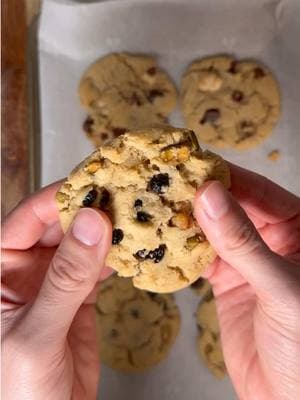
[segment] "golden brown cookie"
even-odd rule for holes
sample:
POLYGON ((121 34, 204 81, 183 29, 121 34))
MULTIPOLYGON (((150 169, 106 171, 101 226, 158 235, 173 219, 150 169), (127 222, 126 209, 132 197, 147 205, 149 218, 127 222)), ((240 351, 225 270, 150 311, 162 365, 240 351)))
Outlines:
POLYGON ((280 97, 278 84, 272 74, 265 66, 253 61, 238 61, 229 56, 212 56, 192 63, 184 74, 181 86, 181 106, 187 128, 193 129, 201 141, 220 148, 248 149, 259 144, 269 136, 277 122, 280 114, 280 97))
POLYGON ((87 110, 88 115, 83 125, 83 129, 96 146, 106 143, 128 130, 165 123, 169 114, 174 108, 176 104, 176 90, 170 78, 158 65, 154 58, 146 55, 134 55, 126 53, 114 53, 106 56, 97 61, 88 68, 83 75, 79 87, 79 93, 81 104, 87 110))
POLYGON ((217 312, 214 298, 212 292, 207 295, 203 302, 199 304, 196 315, 196 318, 199 330, 199 335, 197 339, 197 346, 200 357, 205 363, 209 370, 218 378, 223 378, 226 373, 226 368, 223 357, 219 326, 217 312))
POLYGON ((99 148, 76 168, 59 190, 57 199, 62 227, 66 230, 79 209, 83 207, 92 207, 99 208, 108 213, 113 223, 113 233, 112 246, 106 261, 120 276, 132 277, 134 286, 155 292, 172 292, 188 286, 198 278, 206 266, 215 259, 215 254, 193 216, 192 205, 197 190, 207 179, 218 179, 228 188, 230 180, 229 168, 222 158, 210 152, 201 150, 193 131, 164 126, 159 128, 136 131, 120 136, 110 143, 99 148))
POLYGON ((131 279, 121 278, 114 275, 102 283, 98 295, 96 308, 97 314, 97 327, 101 362, 115 369, 127 372, 138 372, 155 365, 164 359, 168 354, 178 334, 180 323, 179 311, 172 295, 155 294, 137 289, 132 285, 131 279))

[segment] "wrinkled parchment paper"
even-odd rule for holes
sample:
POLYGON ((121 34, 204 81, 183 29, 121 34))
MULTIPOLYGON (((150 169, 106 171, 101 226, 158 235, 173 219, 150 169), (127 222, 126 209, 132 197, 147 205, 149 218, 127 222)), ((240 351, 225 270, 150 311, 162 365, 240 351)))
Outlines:
MULTIPOLYGON (((300 27, 300 2, 296 0, 222 0, 174 1, 114 0, 102 2, 92 1, 44 0, 38 34, 39 66, 39 88, 41 131, 41 184, 44 185, 66 176, 75 165, 91 152, 92 146, 80 129, 86 113, 80 107, 77 92, 78 82, 85 68, 96 59, 109 52, 124 51, 153 54, 177 83, 188 64, 194 59, 212 54, 229 53, 241 58, 254 58, 262 61, 272 70, 279 81, 282 94, 282 115, 273 135, 260 146, 250 151, 238 152, 232 150, 218 151, 228 160, 264 174, 295 193, 300 194, 300 55, 299 49, 300 27), (267 154, 274 149, 280 150, 280 159, 276 162, 269 161, 267 154)), ((100 391, 101 399, 152 399, 193 400, 234 399, 234 392, 228 379, 217 381, 201 363, 195 350, 196 328, 194 314, 199 299, 187 289, 175 294, 181 310, 182 324, 180 335, 168 358, 157 367, 144 374, 125 376, 103 366, 100 391)), ((183 126, 178 110, 172 116, 171 121, 174 125, 183 126)))

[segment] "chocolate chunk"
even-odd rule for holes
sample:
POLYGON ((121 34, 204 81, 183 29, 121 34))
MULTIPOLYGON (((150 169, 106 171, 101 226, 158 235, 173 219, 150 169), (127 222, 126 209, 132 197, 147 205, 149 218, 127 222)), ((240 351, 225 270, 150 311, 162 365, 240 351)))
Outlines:
POLYGON ((152 167, 152 169, 156 171, 160 171, 160 168, 155 164, 153 164, 152 167))
POLYGON ((113 230, 112 235, 112 244, 115 245, 119 244, 123 239, 124 237, 123 231, 120 229, 117 228, 113 230))
POLYGON ((134 205, 135 208, 138 208, 143 206, 143 201, 140 199, 136 199, 134 205))
POLYGON ((116 137, 117 137, 123 134, 127 131, 127 129, 119 127, 114 127, 116 128, 112 128, 113 133, 115 136, 116 137))
POLYGON ((105 209, 109 202, 110 198, 110 194, 107 189, 103 188, 102 189, 99 204, 100 209, 105 209))
POLYGON ((205 111, 204 115, 200 121, 200 124, 204 124, 208 122, 212 124, 214 123, 219 119, 221 114, 219 109, 209 109, 205 111))
POLYGON ((147 257, 147 250, 145 249, 141 249, 143 250, 139 250, 134 254, 133 255, 136 259, 142 261, 140 260, 145 260, 147 257))
POLYGON ((92 117, 88 116, 85 120, 83 124, 83 130, 87 133, 91 134, 93 130, 92 127, 94 123, 94 119, 92 117))
POLYGON ((104 143, 104 141, 108 140, 109 136, 109 134, 105 132, 104 132, 100 134, 102 142, 103 141, 104 143))
POLYGON ((166 173, 159 173, 161 174, 154 175, 148 183, 147 187, 147 191, 151 191, 155 193, 160 194, 164 193, 164 188, 169 186, 170 182, 169 181, 169 175, 166 173))
POLYGON ((231 95, 233 101, 237 102, 241 102, 243 100, 244 96, 243 92, 239 91, 240 90, 235 90, 234 92, 233 90, 232 97, 231 95))
POLYGON ((149 213, 142 211, 138 211, 137 214, 137 221, 142 222, 142 223, 149 222, 153 217, 149 213))
POLYGON ((232 61, 228 70, 228 72, 232 74, 236 74, 237 72, 237 61, 232 61))
POLYGON ((263 69, 259 67, 256 67, 254 70, 254 77, 255 79, 259 79, 265 76, 266 75, 263 69))
POLYGON ((239 143, 246 139, 251 137, 255 135, 256 131, 256 128, 253 122, 252 121, 242 120, 244 121, 240 121, 238 128, 239 140, 238 138, 237 143, 239 143))
POLYGON ((139 311, 136 309, 131 309, 130 312, 131 316, 136 319, 138 319, 140 315, 139 311))
POLYGON ((151 76, 154 76, 156 73, 157 72, 156 67, 151 67, 147 70, 147 74, 151 76))
POLYGON ((90 207, 96 199, 97 197, 97 190, 93 189, 86 194, 85 198, 84 198, 82 203, 84 207, 90 207))
POLYGON ((148 100, 152 103, 153 103, 157 96, 158 97, 162 97, 164 96, 164 92, 158 89, 154 89, 150 90, 147 96, 148 100))
POLYGON ((162 244, 157 248, 153 250, 149 251, 147 258, 148 258, 154 261, 154 263, 156 263, 160 262, 163 258, 165 254, 166 246, 167 245, 162 244))

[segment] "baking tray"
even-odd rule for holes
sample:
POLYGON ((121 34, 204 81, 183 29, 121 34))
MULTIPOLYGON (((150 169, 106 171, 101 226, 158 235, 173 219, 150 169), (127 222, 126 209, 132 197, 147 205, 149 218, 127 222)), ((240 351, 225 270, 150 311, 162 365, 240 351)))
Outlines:
MULTIPOLYGON (((298 42, 300 35, 300 3, 296 0, 213 0, 183 1, 114 0, 102 2, 96 1, 44 0, 40 19, 32 27, 29 51, 31 62, 29 66, 30 74, 32 187, 39 187, 66 176, 79 161, 92 151, 92 146, 82 133, 81 126, 86 113, 81 109, 77 95, 77 86, 81 75, 85 68, 98 57, 113 51, 153 54, 158 58, 159 64, 167 70, 178 85, 184 69, 194 59, 213 54, 231 54, 241 58, 252 58, 260 60, 272 69, 280 84, 282 97, 282 116, 272 135, 260 146, 252 150, 241 152, 231 150, 217 151, 227 159, 267 176, 295 193, 300 194, 299 166, 300 127, 300 59, 298 42), (278 148, 282 154, 276 164, 267 158, 269 152, 278 148)), ((102 365, 100 392, 101 399, 187 399, 222 399, 227 400, 236 398, 229 379, 217 381, 202 364, 195 350, 195 344, 197 333, 194 315, 199 300, 188 288, 175 294, 181 311, 182 321, 180 334, 168 358, 155 368, 141 374, 133 375, 120 374, 102 365)), ((172 113, 171 121, 174 125, 183 126, 179 111, 172 113)))

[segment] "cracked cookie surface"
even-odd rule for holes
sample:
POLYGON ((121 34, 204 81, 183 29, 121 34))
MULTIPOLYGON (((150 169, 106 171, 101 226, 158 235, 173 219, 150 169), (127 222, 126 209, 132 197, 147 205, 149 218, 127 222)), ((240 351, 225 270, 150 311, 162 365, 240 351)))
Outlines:
POLYGON ((271 133, 279 118, 280 112, 280 97, 278 84, 272 74, 265 66, 253 61, 237 61, 233 58, 228 56, 215 56, 196 61, 191 64, 185 73, 181 85, 181 105, 187 129, 193 129, 202 141, 214 146, 222 148, 249 149, 256 146, 266 139, 271 133))
POLYGON ((167 355, 178 334, 180 323, 179 310, 171 294, 156 294, 136 289, 132 284, 131 279, 113 276, 101 283, 96 305, 98 338, 101 361, 112 368, 126 372, 142 371, 162 361, 167 355))
POLYGON ((212 290, 206 294, 206 296, 204 300, 199 304, 196 314, 197 323, 199 330, 199 334, 197 340, 197 347, 199 355, 211 372, 218 378, 223 378, 226 373, 226 368, 223 356, 219 325, 215 301, 212 290))
POLYGON ((192 206, 197 189, 208 179, 219 179, 227 188, 230 183, 229 168, 222 158, 208 151, 201 151, 193 131, 163 126, 151 129, 135 131, 122 135, 106 145, 100 147, 74 170, 59 190, 56 197, 63 229, 66 230, 79 209, 83 207, 93 207, 101 209, 109 215, 113 226, 112 246, 105 263, 118 271, 119 276, 132 277, 134 286, 154 292, 171 292, 185 287, 198 279, 204 269, 215 257, 215 253, 193 217, 192 206))
POLYGON ((96 147, 107 142, 128 130, 167 122, 167 117, 176 105, 176 90, 170 78, 158 65, 153 57, 142 55, 133 55, 125 53, 114 53, 106 56, 92 64, 84 73, 79 86, 79 94, 81 103, 88 113, 87 117, 83 125, 83 129, 96 147))

